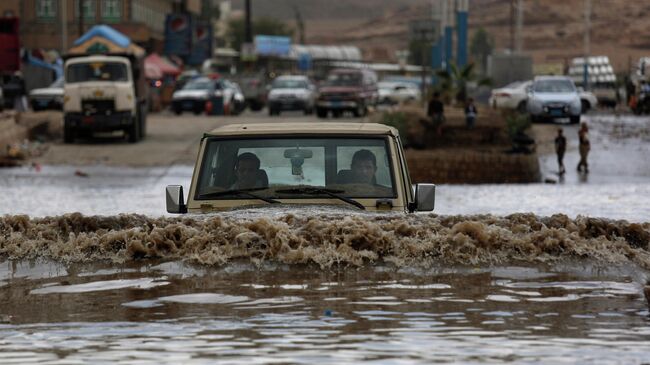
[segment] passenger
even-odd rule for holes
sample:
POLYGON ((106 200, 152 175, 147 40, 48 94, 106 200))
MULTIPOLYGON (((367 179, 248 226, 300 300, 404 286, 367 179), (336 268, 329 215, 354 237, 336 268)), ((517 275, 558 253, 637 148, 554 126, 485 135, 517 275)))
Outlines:
POLYGON ((352 159, 351 166, 352 183, 375 184, 376 182, 375 174, 377 169, 376 162, 376 156, 370 151, 366 149, 362 149, 355 152, 352 159))
POLYGON ((235 182, 231 187, 231 189, 246 189, 264 187, 268 185, 268 182, 262 177, 267 175, 260 168, 260 160, 255 154, 248 152, 238 155, 234 170, 236 178, 235 182))
POLYGON ((582 170, 585 174, 589 172, 587 159, 590 149, 590 142, 588 136, 588 130, 587 123, 583 122, 580 129, 578 133, 579 135, 579 146, 580 160, 578 166, 577 164, 577 169, 580 173, 582 170))
POLYGON ((567 142, 565 137, 563 135, 563 131, 560 127, 557 132, 557 136, 555 139, 555 151, 556 151, 559 168, 559 174, 561 175, 565 173, 565 168, 563 163, 563 159, 566 149, 567 142))

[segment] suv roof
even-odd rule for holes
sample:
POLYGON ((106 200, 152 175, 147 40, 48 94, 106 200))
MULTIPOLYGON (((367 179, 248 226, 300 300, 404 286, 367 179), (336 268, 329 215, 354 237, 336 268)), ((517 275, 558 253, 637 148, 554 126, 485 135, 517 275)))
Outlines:
POLYGON ((205 134, 205 136, 222 136, 245 135, 268 134, 288 134, 292 135, 299 134, 351 134, 386 135, 397 136, 399 132, 394 128, 386 125, 374 123, 347 123, 343 122, 333 123, 280 122, 280 123, 227 124, 219 127, 205 134))

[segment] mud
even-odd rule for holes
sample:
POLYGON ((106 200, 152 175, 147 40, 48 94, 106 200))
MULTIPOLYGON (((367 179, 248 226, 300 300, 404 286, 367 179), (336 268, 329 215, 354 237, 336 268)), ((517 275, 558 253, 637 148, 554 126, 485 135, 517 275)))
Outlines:
POLYGON ((575 220, 560 214, 542 218, 532 214, 451 216, 429 215, 384 215, 323 212, 279 211, 274 214, 267 210, 256 213, 251 211, 202 216, 188 216, 177 218, 151 218, 143 215, 85 216, 78 213, 34 219, 24 215, 6 215, 0 219, 0 256, 11 259, 45 258, 67 263, 96 261, 125 262, 154 258, 185 261, 191 263, 220 266, 236 260, 249 261, 257 265, 270 262, 316 265, 324 269, 339 266, 359 267, 379 263, 398 266, 427 266, 441 264, 488 265, 514 263, 534 263, 581 259, 587 259, 602 263, 634 264, 643 269, 650 269, 650 223, 643 224, 578 216, 575 220))

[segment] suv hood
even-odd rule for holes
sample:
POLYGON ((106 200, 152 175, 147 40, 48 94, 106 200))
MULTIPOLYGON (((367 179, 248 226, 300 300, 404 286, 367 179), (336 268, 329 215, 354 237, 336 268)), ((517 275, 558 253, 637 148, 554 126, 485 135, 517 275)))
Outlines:
POLYGON ((180 98, 195 99, 207 98, 208 94, 208 90, 179 90, 173 93, 173 98, 176 99, 180 98))
POLYGON ((574 101, 578 98, 578 93, 533 93, 533 99, 543 102, 564 102, 568 103, 574 101))
POLYGON ((351 86, 324 86, 319 89, 320 94, 327 93, 353 93, 361 91, 361 87, 351 86))

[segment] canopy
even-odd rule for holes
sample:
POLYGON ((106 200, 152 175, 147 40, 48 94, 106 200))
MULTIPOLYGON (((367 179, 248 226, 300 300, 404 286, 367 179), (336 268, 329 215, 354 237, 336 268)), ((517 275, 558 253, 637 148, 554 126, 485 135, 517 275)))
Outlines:
POLYGON ((141 57, 145 54, 144 49, 132 42, 128 37, 114 29, 106 25, 96 25, 81 37, 74 42, 74 47, 69 50, 69 54, 104 53, 127 53, 135 55, 137 57, 141 57))
POLYGON ((181 73, 181 69, 168 61, 164 59, 157 54, 153 53, 145 58, 145 70, 148 64, 156 67, 164 74, 176 76, 181 73))
POLYGON ((163 77, 163 73, 157 65, 152 63, 145 63, 145 77, 148 79, 160 79, 163 77))

